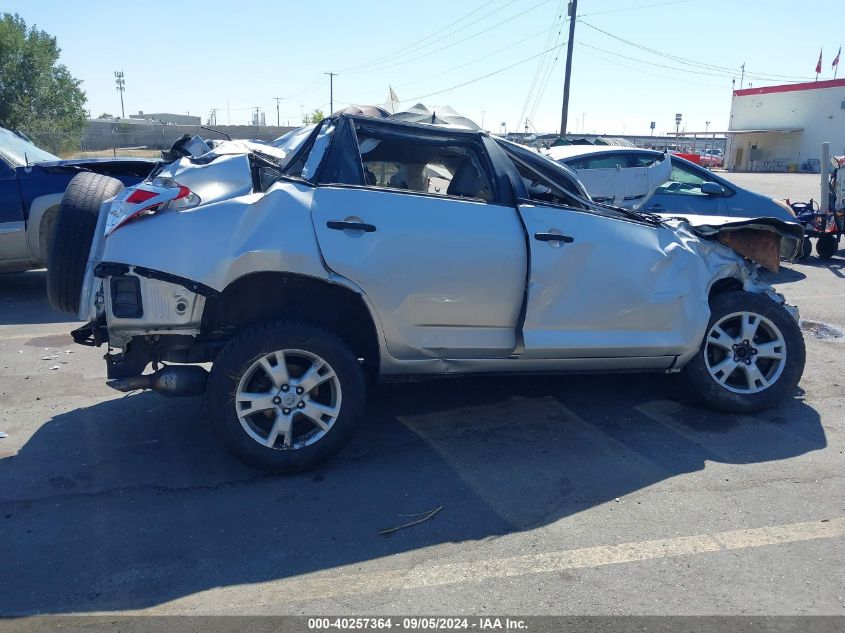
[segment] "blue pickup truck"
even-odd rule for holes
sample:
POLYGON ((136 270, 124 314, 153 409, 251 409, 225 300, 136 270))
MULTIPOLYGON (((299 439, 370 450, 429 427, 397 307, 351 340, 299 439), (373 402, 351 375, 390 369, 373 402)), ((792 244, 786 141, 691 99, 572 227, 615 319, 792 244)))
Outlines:
POLYGON ((119 179, 127 186, 139 182, 148 175, 157 161, 149 159, 123 158, 79 159, 63 160, 39 148, 22 135, 0 128, 0 272, 18 272, 46 266, 47 255, 57 212, 67 185, 74 176, 83 171, 95 172, 119 179))

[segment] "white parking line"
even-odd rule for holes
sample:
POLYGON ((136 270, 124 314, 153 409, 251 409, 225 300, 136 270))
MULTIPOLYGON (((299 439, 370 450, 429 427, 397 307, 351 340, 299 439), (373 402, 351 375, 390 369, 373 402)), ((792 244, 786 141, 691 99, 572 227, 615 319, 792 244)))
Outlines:
MULTIPOLYGON (((845 536, 845 517, 750 529, 728 531, 666 539, 650 540, 518 556, 504 557, 438 565, 355 573, 352 567, 342 567, 284 580, 249 585, 254 606, 270 606, 285 603, 298 603, 349 596, 370 595, 401 590, 431 587, 610 565, 729 550, 737 550, 845 536)), ((208 604, 209 597, 220 610, 237 606, 237 598, 233 602, 226 589, 216 588, 203 593, 203 603, 208 604)), ((177 611, 196 599, 196 595, 177 600, 154 609, 159 612, 177 611)))

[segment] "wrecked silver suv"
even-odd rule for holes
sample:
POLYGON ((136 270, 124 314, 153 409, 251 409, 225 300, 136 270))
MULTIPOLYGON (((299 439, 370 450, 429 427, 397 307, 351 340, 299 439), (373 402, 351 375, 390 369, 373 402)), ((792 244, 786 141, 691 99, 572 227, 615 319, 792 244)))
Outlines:
POLYGON ((757 276, 755 261, 776 266, 782 241, 795 253, 801 240, 801 228, 766 219, 703 227, 591 202, 572 171, 538 154, 480 132, 343 115, 326 119, 285 151, 233 141, 210 147, 199 138, 180 144, 146 181, 125 190, 118 181, 94 174, 81 174, 68 186, 58 222, 86 221, 77 242, 57 244, 52 302, 88 322, 72 333, 77 343, 109 347, 105 357, 110 386, 120 390, 153 389, 169 396, 207 393, 211 423, 229 448, 245 462, 264 469, 287 472, 310 467, 340 450, 359 420, 368 383, 403 376, 509 372, 680 371, 693 394, 711 406, 742 413, 762 409, 793 393, 804 368, 805 351, 795 309, 757 276))

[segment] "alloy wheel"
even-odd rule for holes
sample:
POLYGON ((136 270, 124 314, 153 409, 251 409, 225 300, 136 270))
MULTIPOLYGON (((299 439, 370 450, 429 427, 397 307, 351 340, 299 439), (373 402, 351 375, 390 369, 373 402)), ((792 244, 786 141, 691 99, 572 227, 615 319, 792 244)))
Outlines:
POLYGON ((782 333, 772 321, 754 312, 743 311, 729 314, 723 317, 710 328, 705 342, 704 357, 706 367, 713 380, 729 391, 740 394, 754 394, 764 391, 777 381, 783 372, 787 356, 786 342, 782 333))
POLYGON ((334 370, 325 360, 310 352, 298 349, 286 349, 265 354, 253 361, 242 375, 237 387, 234 400, 237 415, 243 429, 255 441, 269 448, 280 450, 293 450, 312 445, 324 437, 330 430, 340 414, 342 394, 340 382, 334 370))

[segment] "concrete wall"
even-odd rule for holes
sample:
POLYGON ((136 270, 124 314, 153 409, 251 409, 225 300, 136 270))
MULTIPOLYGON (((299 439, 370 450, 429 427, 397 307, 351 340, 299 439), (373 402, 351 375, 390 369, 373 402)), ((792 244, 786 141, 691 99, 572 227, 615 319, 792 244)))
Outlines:
MULTIPOLYGON (((114 122, 106 120, 89 120, 87 129, 83 137, 81 149, 85 151, 92 151, 117 148, 140 147, 152 149, 168 149, 176 139, 186 133, 211 139, 224 137, 203 129, 196 125, 171 125, 114 122)), ((215 128, 227 133, 234 139, 250 139, 271 141, 295 128, 283 126, 250 126, 220 125, 215 128)))
POLYGON ((146 119, 152 122, 159 122, 171 124, 188 125, 201 125, 201 117, 188 115, 169 113, 146 113, 139 111, 138 115, 128 115, 131 117, 141 119, 146 119))
POLYGON ((801 166, 809 159, 819 160, 822 142, 831 142, 831 154, 840 155, 845 154, 845 79, 779 86, 774 86, 734 91, 733 95, 729 130, 802 128, 800 132, 740 134, 733 135, 728 149, 728 167, 738 169, 755 168, 749 161, 752 152, 759 157, 757 161, 779 162, 801 166), (741 159, 737 164, 737 150, 741 150, 741 159))

